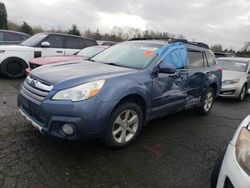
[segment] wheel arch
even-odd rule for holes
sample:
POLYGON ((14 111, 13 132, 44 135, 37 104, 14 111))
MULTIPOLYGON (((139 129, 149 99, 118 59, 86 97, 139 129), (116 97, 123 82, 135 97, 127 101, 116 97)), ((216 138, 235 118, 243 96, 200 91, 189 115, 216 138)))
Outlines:
POLYGON ((212 85, 211 83, 209 87, 211 87, 214 91, 215 96, 216 96, 218 91, 218 87, 216 83, 212 83, 212 85))
POLYGON ((15 56, 11 56, 6 58, 1 62, 0 66, 1 66, 3 62, 8 61, 12 59, 18 59, 19 61, 24 63, 25 64, 25 68, 28 68, 29 65, 28 62, 23 59, 23 58, 15 56))
POLYGON ((147 111, 147 104, 145 99, 144 98, 144 97, 139 94, 135 93, 131 94, 129 94, 120 99, 116 105, 115 106, 113 110, 113 111, 120 105, 126 102, 133 102, 137 104, 142 110, 144 118, 144 122, 145 122, 147 111))

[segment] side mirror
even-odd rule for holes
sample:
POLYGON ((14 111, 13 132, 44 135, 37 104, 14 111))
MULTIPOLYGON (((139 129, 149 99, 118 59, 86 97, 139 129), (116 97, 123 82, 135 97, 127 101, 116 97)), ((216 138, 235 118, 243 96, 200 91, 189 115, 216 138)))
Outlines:
POLYGON ((45 41, 41 43, 41 47, 50 47, 50 43, 46 41, 45 41))
POLYGON ((170 65, 166 63, 160 63, 159 68, 159 72, 161 73, 174 74, 176 71, 177 70, 170 65))

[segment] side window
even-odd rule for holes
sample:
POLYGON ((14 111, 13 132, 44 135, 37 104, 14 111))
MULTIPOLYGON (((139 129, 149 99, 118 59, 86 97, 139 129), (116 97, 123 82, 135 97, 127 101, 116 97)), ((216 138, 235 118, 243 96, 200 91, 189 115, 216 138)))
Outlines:
POLYGON ((8 41, 23 41, 23 39, 22 35, 11 33, 5 33, 5 40, 8 41))
POLYGON ((60 35, 49 35, 44 41, 48 42, 50 43, 50 47, 53 48, 63 48, 63 43, 64 37, 60 35))
POLYGON ((198 51, 188 51, 189 63, 189 68, 199 68, 204 67, 204 57, 202 52, 198 51))
POLYGON ((217 64, 216 63, 214 55, 213 56, 210 52, 206 52, 206 55, 208 63, 209 66, 213 66, 217 64))
POLYGON ((76 37, 65 37, 65 41, 64 48, 75 49, 80 49, 80 38, 76 37))
POLYGON ((4 41, 4 33, 0 32, 0 41, 4 41))
POLYGON ((84 39, 82 37, 81 42, 80 48, 82 49, 90 46, 98 45, 97 44, 94 40, 84 39))

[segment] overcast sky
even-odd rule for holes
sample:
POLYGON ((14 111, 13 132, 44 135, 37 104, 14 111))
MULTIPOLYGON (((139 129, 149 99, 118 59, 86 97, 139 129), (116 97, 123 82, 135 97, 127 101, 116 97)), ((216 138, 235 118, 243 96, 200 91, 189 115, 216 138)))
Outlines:
POLYGON ((62 27, 60 28, 65 29, 70 28, 72 24, 77 24, 79 28, 83 31, 89 28, 93 30, 97 28, 101 31, 108 31, 114 26, 129 26, 138 28, 143 30, 147 29, 151 29, 159 31, 166 31, 175 34, 183 34, 188 40, 204 41, 211 45, 219 43, 228 48, 232 47, 238 49, 242 47, 245 41, 250 41, 250 0, 152 0, 63 0, 0 0, 5 3, 8 11, 8 18, 13 21, 20 23, 25 20, 30 24, 35 26, 40 25, 47 29, 62 27))

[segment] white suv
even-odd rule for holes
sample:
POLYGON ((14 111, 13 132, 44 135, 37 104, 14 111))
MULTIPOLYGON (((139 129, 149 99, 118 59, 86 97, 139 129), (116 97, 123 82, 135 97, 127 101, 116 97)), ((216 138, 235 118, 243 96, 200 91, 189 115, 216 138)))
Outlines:
POLYGON ((41 33, 37 34, 26 40, 19 45, 0 45, 0 73, 5 76, 9 78, 18 78, 25 75, 25 69, 29 66, 28 62, 32 59, 39 57, 51 56, 58 55, 71 55, 86 47, 90 46, 97 45, 96 41, 92 39, 75 36, 71 35, 54 33, 49 33, 41 33))

